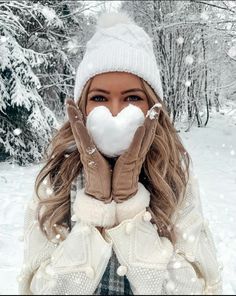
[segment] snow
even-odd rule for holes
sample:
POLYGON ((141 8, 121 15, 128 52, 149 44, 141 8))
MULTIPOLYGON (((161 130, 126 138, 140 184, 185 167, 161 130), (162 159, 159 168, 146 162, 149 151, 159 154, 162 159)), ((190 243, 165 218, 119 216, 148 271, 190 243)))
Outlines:
POLYGON ((233 58, 236 56, 236 46, 235 45, 231 47, 228 51, 229 56, 233 58))
POLYGON ((207 11, 206 13, 205 11, 201 13, 200 16, 204 21, 207 21, 209 18, 209 14, 208 16, 207 11))
POLYGON ((23 131, 19 128, 17 128, 13 130, 13 133, 16 135, 20 135, 22 132, 23 131))
POLYGON ((155 107, 160 108, 162 107, 162 104, 158 103, 154 104, 147 112, 146 117, 148 117, 152 120, 157 118, 158 113, 155 109, 157 108, 155 107))
POLYGON ((188 79, 185 83, 185 86, 188 87, 191 85, 191 81, 189 80, 188 79))
POLYGON ((179 36, 177 40, 176 40, 179 45, 182 45, 184 42, 184 38, 181 36, 179 36))
POLYGON ((186 64, 191 65, 194 61, 194 59, 192 55, 188 55, 187 57, 186 55, 185 62, 186 64))
POLYGON ((116 116, 112 116, 112 114, 108 108, 104 106, 100 106, 95 108, 91 111, 87 117, 86 125, 91 136, 95 144, 100 151, 106 155, 111 157, 115 157, 121 155, 130 145, 134 135, 137 128, 143 124, 145 118, 144 114, 141 109, 134 105, 130 104, 121 110, 116 116))
POLYGON ((41 11, 44 16, 48 21, 49 22, 53 21, 56 17, 56 12, 52 9, 48 7, 44 6, 41 10, 41 11))
MULTIPOLYGON (((218 253, 218 258, 223 264, 224 294, 232 295, 236 294, 236 285, 235 281, 236 275, 236 237, 235 228, 236 206, 236 154, 231 152, 236 150, 236 112, 226 109, 220 113, 212 115, 206 128, 200 128, 194 127, 188 132, 181 131, 180 135, 193 160, 195 171, 199 181, 201 198, 205 217, 209 220, 209 226, 212 231, 218 253)), ((23 257, 23 244, 22 240, 23 228, 24 207, 32 195, 33 188, 33 184, 41 166, 37 165, 25 167, 21 167, 4 162, 0 164, 0 276, 0 294, 12 295, 17 294, 17 283, 16 278, 20 271, 23 257)), ((170 282, 170 288, 173 288, 170 282)))

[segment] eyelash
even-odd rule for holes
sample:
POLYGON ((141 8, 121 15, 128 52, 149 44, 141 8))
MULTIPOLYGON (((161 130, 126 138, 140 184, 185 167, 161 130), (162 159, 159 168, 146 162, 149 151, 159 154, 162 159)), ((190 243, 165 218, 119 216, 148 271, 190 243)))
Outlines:
MULTIPOLYGON (((97 100, 94 98, 99 98, 97 97, 101 98, 105 98, 103 96, 99 95, 95 96, 94 96, 90 98, 90 100, 98 102, 101 102, 101 100, 97 100)), ((142 98, 136 95, 130 95, 132 96, 128 96, 127 98, 131 97, 135 97, 139 99, 137 100, 133 100, 135 101, 144 100, 142 98)))

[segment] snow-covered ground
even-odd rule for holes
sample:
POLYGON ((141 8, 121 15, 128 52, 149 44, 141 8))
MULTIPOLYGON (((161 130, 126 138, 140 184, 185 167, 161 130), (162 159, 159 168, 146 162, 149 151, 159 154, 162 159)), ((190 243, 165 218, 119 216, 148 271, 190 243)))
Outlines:
MULTIPOLYGON (((181 136, 193 160, 195 171, 199 179, 201 196, 205 216, 209 221, 210 227, 212 231, 218 252, 218 256, 223 265, 224 294, 236 294, 236 232, 235 228, 236 206, 236 108, 232 105, 235 111, 231 111, 231 106, 223 110, 225 114, 213 114, 207 127, 203 128, 193 127, 190 132, 186 133, 182 131, 181 136)), ((6 163, 0 163, 0 276, 0 294, 17 294, 17 284, 16 277, 20 270, 22 262, 23 248, 22 238, 23 230, 22 228, 25 205, 32 195, 34 181, 40 168, 39 166, 32 166, 24 168, 6 163)))

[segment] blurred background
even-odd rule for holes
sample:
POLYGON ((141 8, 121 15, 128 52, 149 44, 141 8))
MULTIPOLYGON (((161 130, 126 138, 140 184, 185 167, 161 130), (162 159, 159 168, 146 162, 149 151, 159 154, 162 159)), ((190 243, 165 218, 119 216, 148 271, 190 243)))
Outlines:
POLYGON ((236 142, 236 1, 209 1, 205 0, 179 1, 170 0, 136 1, 99 1, 39 0, 0 1, 0 204, 0 294, 17 294, 17 275, 20 271, 23 253, 23 219, 25 207, 32 194, 35 178, 41 167, 41 161, 47 146, 55 133, 67 119, 64 102, 67 97, 73 97, 74 79, 77 68, 84 54, 86 43, 94 33, 97 19, 101 12, 124 10, 151 36, 157 61, 160 68, 165 102, 171 119, 180 135, 192 158, 199 181, 204 213, 209 222, 216 243, 219 260, 223 269, 224 287, 224 294, 236 294, 236 236, 235 225, 236 205, 236 158, 235 154, 236 142))

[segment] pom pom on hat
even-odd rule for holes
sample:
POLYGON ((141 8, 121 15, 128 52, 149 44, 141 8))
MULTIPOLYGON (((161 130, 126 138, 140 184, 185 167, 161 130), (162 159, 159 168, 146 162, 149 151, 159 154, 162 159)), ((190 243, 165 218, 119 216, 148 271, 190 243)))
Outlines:
POLYGON ((124 12, 114 13, 110 13, 106 12, 101 14, 98 19, 97 22, 97 29, 102 28, 106 28, 111 27, 117 24, 122 24, 120 23, 127 24, 134 23, 133 21, 127 13, 123 11, 124 12))
POLYGON ((74 100, 76 101, 80 99, 84 86, 89 79, 98 74, 117 71, 118 72, 128 72, 138 76, 146 81, 154 90, 161 100, 163 99, 162 85, 158 65, 154 54, 152 41, 150 37, 142 27, 138 26, 125 11, 118 12, 102 13, 99 17, 97 21, 96 31, 90 40, 86 43, 86 50, 83 58, 78 67, 75 80, 74 95, 74 100))

